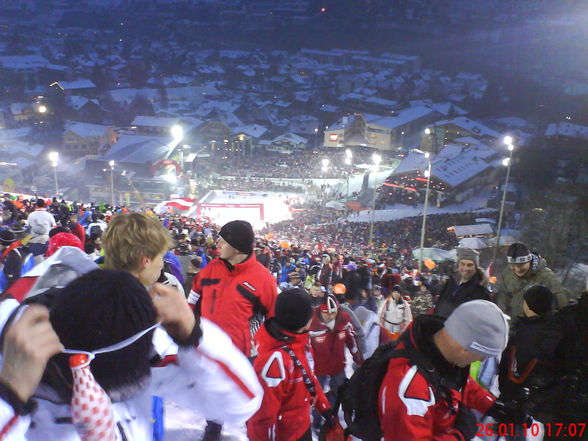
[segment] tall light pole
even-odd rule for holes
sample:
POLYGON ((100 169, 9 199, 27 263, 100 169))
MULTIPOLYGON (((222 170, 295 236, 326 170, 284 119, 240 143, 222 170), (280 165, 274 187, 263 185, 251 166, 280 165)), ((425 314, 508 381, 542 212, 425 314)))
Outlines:
POLYGON ((498 223, 496 237, 494 245, 492 261, 492 267, 495 262, 500 239, 501 230, 503 219, 504 209, 507 191, 508 191, 508 184, 510 173, 511 168, 513 151, 514 151, 513 139, 511 136, 504 136, 504 142, 507 146, 509 153, 509 157, 503 159, 502 164, 507 167, 506 179, 505 180, 498 223))
POLYGON ((184 136, 184 132, 182 126, 176 124, 170 128, 170 132, 173 138, 172 145, 169 146, 170 150, 170 154, 172 149, 180 147, 179 148, 180 159, 182 170, 182 172, 184 167, 183 146, 181 143, 184 136))
POLYGON ((325 158, 321 161, 322 166, 321 169, 324 174, 324 192, 326 196, 326 174, 328 170, 329 166, 329 159, 325 158))
POLYGON ((374 164, 374 185, 372 201, 371 214, 371 220, 370 225, 368 246, 372 244, 373 238, 373 234, 375 214, 375 209, 377 182, 377 174, 379 170, 379 166, 381 162, 381 156, 375 152, 372 157, 374 164))
POLYGON ((346 149, 346 154, 345 163, 348 167, 347 173, 347 177, 346 182, 347 180, 347 190, 346 188, 347 199, 349 199, 349 178, 351 170, 352 160, 353 155, 351 150, 350 149, 346 149))
POLYGON ((111 205, 114 209, 115 204, 114 187, 114 171, 115 161, 110 159, 109 163, 111 174, 111 205))
POLYGON ((58 197, 59 193, 59 189, 58 184, 57 175, 56 171, 58 163, 59 157, 59 152, 53 151, 51 152, 50 152, 48 156, 54 171, 55 192, 55 196, 58 197))
POLYGON ((318 147, 318 130, 320 129, 316 128, 314 129, 315 135, 315 147, 318 147))
POLYGON ((419 270, 421 270, 423 265, 424 249, 424 245, 426 225, 426 221, 428 206, 428 202, 430 186, 431 173, 431 169, 432 165, 431 162, 430 153, 426 151, 425 157, 428 161, 428 166, 426 171, 425 169, 425 176, 427 179, 425 198, 423 213, 422 229, 421 230, 420 247, 419 270))

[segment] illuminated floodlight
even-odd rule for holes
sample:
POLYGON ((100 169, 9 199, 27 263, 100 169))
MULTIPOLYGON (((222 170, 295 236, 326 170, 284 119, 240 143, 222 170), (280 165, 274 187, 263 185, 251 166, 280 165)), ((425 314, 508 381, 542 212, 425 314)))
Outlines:
POLYGON ((183 134, 184 136, 183 129, 180 125, 175 125, 171 127, 170 131, 175 140, 179 140, 183 139, 183 134))

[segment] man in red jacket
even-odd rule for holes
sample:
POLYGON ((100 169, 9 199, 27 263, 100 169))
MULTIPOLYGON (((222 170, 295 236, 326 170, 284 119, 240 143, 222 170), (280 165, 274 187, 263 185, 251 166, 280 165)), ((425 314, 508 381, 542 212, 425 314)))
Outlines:
POLYGON ((379 390, 378 414, 385 441, 465 441, 474 438, 479 429, 476 417, 472 409, 492 417, 501 422, 524 422, 525 417, 520 405, 501 403, 469 376, 469 363, 500 354, 506 346, 509 326, 505 317, 495 304, 484 300, 474 300, 460 305, 446 320, 440 316, 424 315, 418 316, 399 339, 397 349, 411 350, 416 356, 407 358, 403 357, 392 358, 379 390))
POLYGON ((310 410, 312 405, 322 416, 330 427, 335 422, 328 402, 314 373, 308 332, 312 315, 311 298, 303 289, 292 288, 282 292, 278 297, 275 307, 275 317, 266 321, 257 334, 255 338, 259 353, 254 362, 254 366, 264 390, 264 396, 260 410, 247 422, 247 434, 250 441, 313 441, 310 426, 310 410))
MULTIPOLYGON (((339 305, 334 295, 330 294, 323 297, 323 302, 319 308, 315 308, 310 328, 311 342, 315 359, 315 371, 318 379, 323 389, 329 384, 329 391, 327 395, 332 406, 338 389, 345 381, 345 346, 347 346, 353 357, 355 363, 359 364, 363 363, 363 357, 357 343, 354 328, 351 321, 351 317, 345 312, 339 309, 339 305)), ((314 424, 315 429, 320 427, 320 420, 315 413, 314 424)))
MULTIPOLYGON (((276 282, 267 269, 258 262, 253 252, 254 234, 251 224, 242 220, 235 220, 224 225, 219 232, 218 246, 220 257, 209 262, 194 278, 188 302, 200 312, 201 316, 210 320, 216 324, 230 336, 233 342, 247 357, 252 358, 257 355, 253 343, 253 337, 265 319, 273 314, 277 293, 276 282)), ((204 436, 203 441, 217 441, 221 436, 222 424, 209 421, 204 436)))

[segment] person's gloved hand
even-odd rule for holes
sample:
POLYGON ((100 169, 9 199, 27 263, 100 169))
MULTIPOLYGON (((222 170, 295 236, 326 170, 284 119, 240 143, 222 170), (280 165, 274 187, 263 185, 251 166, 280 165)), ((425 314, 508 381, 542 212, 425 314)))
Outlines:
POLYGON ((513 401, 504 402, 497 400, 487 412, 486 415, 490 416, 500 423, 517 424, 521 424, 530 423, 530 417, 523 402, 513 401))
POLYGON ((321 416, 322 416, 324 420, 324 424, 327 428, 331 428, 334 427, 335 423, 335 416, 332 409, 330 408, 322 412, 321 411, 321 416))
POLYGON ((454 423, 454 428, 461 433, 465 440, 469 441, 474 438, 477 432, 477 419, 473 411, 469 409, 462 405, 461 404, 454 423))

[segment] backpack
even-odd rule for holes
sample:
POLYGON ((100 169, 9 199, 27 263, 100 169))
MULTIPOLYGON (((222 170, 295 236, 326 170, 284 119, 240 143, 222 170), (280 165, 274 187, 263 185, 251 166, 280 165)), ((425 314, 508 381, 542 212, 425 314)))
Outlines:
POLYGON ((378 399, 380 387, 388 368, 388 362, 394 358, 408 358, 411 365, 416 365, 418 370, 432 386, 434 394, 446 397, 450 394, 442 385, 441 378, 430 361, 414 348, 407 348, 397 349, 397 340, 380 346, 354 373, 351 377, 338 391, 338 401, 341 405, 347 427, 345 432, 365 441, 380 441, 383 436, 378 415, 378 399))

